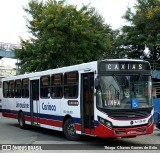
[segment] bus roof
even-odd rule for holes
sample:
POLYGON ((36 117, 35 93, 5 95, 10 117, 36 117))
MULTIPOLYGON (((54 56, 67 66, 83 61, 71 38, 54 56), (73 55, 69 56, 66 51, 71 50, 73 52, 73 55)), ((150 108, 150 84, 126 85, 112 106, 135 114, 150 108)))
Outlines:
POLYGON ((144 62, 149 63, 149 62, 144 60, 138 59, 105 59, 100 61, 110 61, 113 62, 113 61, 117 62, 115 61, 120 62, 128 62, 126 61, 130 62, 134 61, 135 62, 144 62))
POLYGON ((2 81, 4 80, 8 80, 12 78, 13 79, 21 78, 36 77, 40 76, 45 75, 55 74, 69 72, 74 71, 85 70, 83 71, 92 70, 96 70, 97 68, 97 61, 93 61, 93 62, 78 64, 79 65, 68 66, 60 68, 46 70, 42 71, 27 73, 20 75, 13 76, 7 77, 2 79, 2 81))
POLYGON ((34 77, 38 77, 44 75, 42 76, 46 75, 55 74, 69 72, 74 71, 85 70, 83 71, 95 70, 96 72, 97 68, 97 62, 102 62, 100 61, 105 62, 105 61, 108 62, 117 62, 115 61, 120 62, 120 61, 123 62, 133 62, 131 61, 136 62, 143 62, 150 63, 147 61, 135 59, 105 59, 103 60, 96 61, 85 63, 69 66, 64 67, 60 68, 46 70, 42 71, 27 73, 20 75, 12 76, 1 79, 3 80, 1 81, 6 80, 10 80, 11 78, 14 79, 22 78, 26 78, 30 77, 30 78, 34 77))

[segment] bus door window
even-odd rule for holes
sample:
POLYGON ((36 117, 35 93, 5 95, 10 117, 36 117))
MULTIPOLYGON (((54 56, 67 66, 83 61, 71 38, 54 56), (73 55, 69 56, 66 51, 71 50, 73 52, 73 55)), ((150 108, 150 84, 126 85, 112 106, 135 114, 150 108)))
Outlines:
POLYGON ((33 100, 37 100, 35 101, 39 100, 39 80, 36 80, 32 82, 32 94, 33 98, 32 96, 33 100))
POLYGON ((83 99, 84 103, 84 122, 85 128, 94 128, 94 103, 93 105, 94 99, 93 101, 94 97, 94 74, 92 73, 86 73, 88 74, 84 74, 83 79, 83 89, 84 101, 83 99))

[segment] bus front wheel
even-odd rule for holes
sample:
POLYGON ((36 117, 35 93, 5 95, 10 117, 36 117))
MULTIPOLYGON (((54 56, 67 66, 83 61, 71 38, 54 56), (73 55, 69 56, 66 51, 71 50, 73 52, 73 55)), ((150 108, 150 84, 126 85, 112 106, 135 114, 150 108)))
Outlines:
POLYGON ((64 132, 65 136, 68 140, 75 141, 80 139, 80 135, 76 134, 76 130, 75 125, 73 122, 72 118, 70 118, 66 120, 64 124, 64 132))
POLYGON ((25 120, 23 112, 20 112, 18 118, 18 120, 20 128, 24 129, 25 127, 25 120))

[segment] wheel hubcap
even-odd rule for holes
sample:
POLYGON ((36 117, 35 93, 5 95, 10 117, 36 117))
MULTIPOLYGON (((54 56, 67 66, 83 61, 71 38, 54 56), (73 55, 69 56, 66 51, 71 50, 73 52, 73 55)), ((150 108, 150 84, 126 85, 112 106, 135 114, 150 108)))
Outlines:
POLYGON ((75 126, 73 123, 69 125, 67 129, 68 130, 68 134, 71 136, 75 136, 76 135, 76 131, 75 126))

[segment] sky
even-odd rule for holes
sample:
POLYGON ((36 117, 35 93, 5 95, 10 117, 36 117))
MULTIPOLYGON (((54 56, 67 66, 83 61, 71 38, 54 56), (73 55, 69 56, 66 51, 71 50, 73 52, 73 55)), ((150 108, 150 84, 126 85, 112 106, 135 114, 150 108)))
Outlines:
MULTIPOLYGON (((0 42, 15 44, 18 44, 20 39, 18 38, 21 37, 25 39, 29 38, 30 34, 29 36, 28 30, 26 26, 26 21, 25 17, 28 15, 23 11, 23 6, 26 7, 29 1, 30 0, 0 0, 0 42)), ((95 7, 97 11, 101 14, 107 24, 109 24, 113 29, 117 29, 121 27, 121 26, 125 24, 125 22, 122 18, 122 17, 127 9, 127 6, 133 7, 136 1, 137 0, 67 0, 65 1, 69 4, 77 5, 77 8, 79 8, 84 4, 89 4, 90 2, 90 6, 95 7)), ((0 66, 5 65, 9 65, 15 68, 14 64, 17 60, 2 59, 1 61, 0 59, 0 66)))

